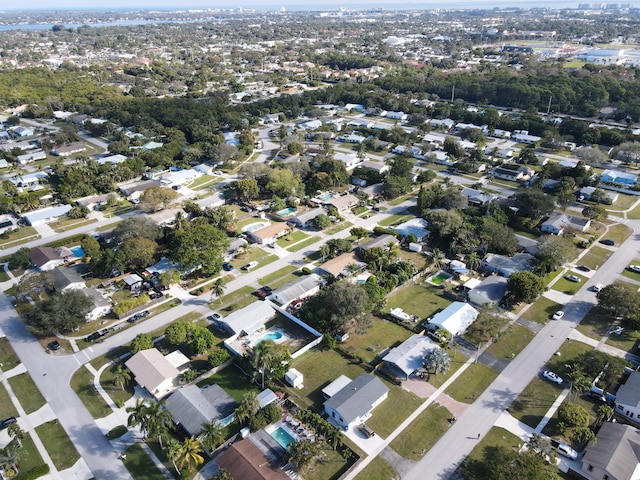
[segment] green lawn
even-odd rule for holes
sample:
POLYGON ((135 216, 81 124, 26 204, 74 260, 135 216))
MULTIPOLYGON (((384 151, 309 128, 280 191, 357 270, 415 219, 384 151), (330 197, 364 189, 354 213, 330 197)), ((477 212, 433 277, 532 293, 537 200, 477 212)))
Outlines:
POLYGON ((388 298, 388 309, 400 307, 407 313, 411 315, 416 315, 421 319, 425 319, 448 306, 451 302, 439 294, 439 289, 430 286, 410 284, 402 287, 393 295, 388 298))
POLYGON ((73 375, 70 382, 72 388, 94 419, 104 418, 113 412, 108 406, 104 400, 95 389, 93 382, 94 376, 86 368, 81 367, 73 375))
POLYGON ((340 453, 329 448, 323 450, 325 454, 323 458, 318 460, 304 475, 304 480, 318 480, 337 479, 347 470, 347 464, 343 457, 340 454, 340 453))
POLYGON ((412 218, 412 215, 404 214, 393 214, 378 223, 380 226, 387 227, 394 225, 397 225, 412 218))
POLYGON ((446 393, 453 398, 458 401, 466 403, 473 403, 478 396, 493 382, 498 375, 494 370, 484 365, 479 363, 470 365, 446 390, 446 393))
POLYGON ((57 420, 45 423, 37 427, 36 431, 39 437, 44 440, 43 442, 54 464, 58 470, 63 470, 72 467, 80 458, 80 456, 64 430, 57 420))
MULTIPOLYGON (((166 480, 166 478, 162 472, 155 466, 155 464, 139 444, 135 443, 126 450, 126 457, 124 463, 132 477, 136 480, 166 480)), ((118 461, 116 455, 114 452, 114 461, 118 461)))
POLYGON ((434 445, 450 426, 448 419, 452 416, 450 411, 446 408, 436 403, 433 403, 397 437, 390 444, 391 448, 404 457, 411 460, 417 461, 434 445))
POLYGON ((519 354, 531 341, 536 335, 529 329, 518 324, 514 323, 499 337, 497 341, 492 344, 487 350, 487 352, 495 356, 496 358, 510 360, 519 354))
POLYGON ((40 238, 40 236, 34 228, 30 226, 20 227, 17 231, 12 232, 5 238, 0 239, 0 248, 4 248, 24 243, 33 240, 40 238))
POLYGON ((292 233, 292 236, 286 235, 277 240, 276 244, 281 247, 284 248, 298 242, 304 240, 310 236, 303 232, 304 231, 297 230, 292 233))
MULTIPOLYGON (((622 275, 633 280, 640 281, 640 273, 637 273, 631 270, 627 267, 622 273, 622 275)), ((638 265, 640 264, 640 260, 635 259, 630 265, 638 265)))
POLYGON ((263 257, 258 260, 258 266, 254 268, 258 269, 278 260, 278 256, 274 254, 275 255, 270 255, 263 257))
POLYGON ((292 245, 287 248, 287 251, 294 252, 298 251, 309 246, 314 244, 320 240, 320 238, 316 236, 312 236, 307 239, 294 245, 292 245))
MULTIPOLYGON (((20 469, 23 473, 45 464, 36 446, 28 432, 25 432, 25 436, 22 440, 22 448, 19 449, 20 458, 19 459, 20 469)), ((19 475, 18 478, 22 478, 19 475)))
POLYGON ((354 225, 350 222, 346 222, 344 221, 335 225, 324 230, 325 235, 332 235, 341 231, 348 228, 350 228, 354 225))
POLYGON ((3 372, 7 372, 15 367, 20 364, 20 360, 15 353, 8 340, 5 336, 0 339, 0 364, 3 372))
POLYGON ((628 226, 621 224, 616 224, 608 228, 610 229, 603 235, 603 238, 615 240, 616 246, 625 241, 632 232, 632 230, 628 226))
POLYGON ((118 367, 118 365, 113 364, 106 368, 102 373, 100 379, 100 383, 106 392, 117 406, 123 406, 125 402, 133 396, 134 392, 135 381, 132 379, 124 389, 115 384, 114 375, 118 367))
POLYGON ((393 385, 383 379, 389 390, 388 398, 373 411, 373 416, 366 422, 370 427, 383 438, 390 434, 413 412, 419 407, 423 400, 418 397, 414 394, 397 385, 393 385))
POLYGON ((577 277, 582 281, 578 282, 574 282, 570 281, 563 277, 558 280, 551 288, 554 290, 562 292, 566 294, 573 295, 583 286, 583 283, 586 279, 586 277, 579 275, 572 271, 571 274, 577 277))
POLYGON ((637 354, 637 350, 638 342, 640 339, 640 332, 636 330, 631 330, 627 327, 620 335, 616 334, 611 334, 606 342, 609 345, 613 346, 622 350, 630 353, 637 354))
POLYGON ((258 300, 257 297, 252 296, 251 293, 254 289, 249 286, 245 286, 228 294, 223 296, 220 300, 216 300, 208 306, 213 310, 225 312, 228 314, 236 310, 244 307, 258 300))
POLYGON ((630 208, 640 197, 635 195, 631 195, 622 193, 618 193, 618 199, 614 202, 612 206, 605 207, 610 210, 624 211, 630 208))
POLYGON ((46 402, 30 376, 27 372, 13 377, 8 380, 10 385, 25 411, 28 414, 33 412, 44 406, 46 402))
POLYGON ((580 264, 588 267, 592 269, 596 269, 600 266, 604 264, 613 253, 611 250, 601 247, 597 245, 593 245, 589 250, 580 260, 580 264))
POLYGON ((400 204, 417 196, 417 194, 412 192, 406 195, 399 197, 388 202, 391 206, 396 206, 400 204))
POLYGON ((508 409, 512 416, 533 428, 537 427, 540 422, 563 389, 557 385, 540 378, 534 378, 524 390, 520 394, 508 409))
POLYGON ((382 350, 388 347, 396 346, 408 338, 412 334, 408 330, 392 322, 382 319, 375 318, 373 322, 373 326, 364 334, 351 333, 349 338, 342 344, 344 348, 352 352, 360 358, 367 362, 371 362, 382 350))
POLYGON ((0 384, 0 418, 6 418, 12 416, 18 416, 18 413, 12 402, 4 385, 0 384))
POLYGON ((454 348, 455 349, 450 350, 449 353, 451 360, 450 368, 446 373, 430 374, 428 380, 431 385, 437 388, 441 386, 467 362, 468 358, 454 348))
POLYGON ((526 312, 521 316, 526 320, 543 324, 547 323, 553 314, 557 311, 561 309, 561 305, 545 297, 541 297, 534 302, 526 312))
POLYGON ((393 468, 393 467, 380 457, 378 456, 373 459, 355 478, 357 480, 398 480, 400 477, 393 468))
POLYGON ((55 232, 59 233, 71 230, 87 225, 97 222, 97 219, 72 219, 66 218, 50 223, 49 225, 55 232))
POLYGON ((512 451, 522 444, 522 440, 508 431, 499 427, 492 427, 485 437, 483 437, 468 456, 468 459, 472 465, 476 461, 484 461, 487 450, 491 448, 502 447, 512 451))
POLYGON ((261 285, 270 285, 283 277, 287 276, 287 277, 297 270, 297 267, 289 265, 290 266, 286 266, 263 277, 258 279, 258 283, 261 285))
MULTIPOLYGON (((207 385, 217 384, 227 392, 232 397, 239 402, 245 393, 253 393, 258 394, 260 390, 256 385, 251 383, 249 378, 244 375, 238 368, 233 365, 230 365, 212 376, 196 384, 200 387, 207 385)), ((307 379, 305 375, 305 385, 307 379)))
POLYGON ((197 178, 192 182, 188 185, 188 188, 192 190, 197 190, 203 187, 203 186, 212 182, 218 178, 211 175, 203 174, 203 175, 197 178))
POLYGON ((614 320, 611 314, 595 306, 587 314, 577 327, 577 330, 588 337, 599 340, 606 334, 609 327, 614 320))

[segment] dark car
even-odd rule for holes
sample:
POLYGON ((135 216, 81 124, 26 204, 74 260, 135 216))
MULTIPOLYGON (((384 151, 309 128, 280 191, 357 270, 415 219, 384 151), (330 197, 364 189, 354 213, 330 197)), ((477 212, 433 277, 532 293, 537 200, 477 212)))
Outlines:
POLYGON ((232 271, 234 270, 234 266, 230 263, 228 262, 224 262, 222 265, 223 270, 226 271, 232 271))
POLYGON ((11 425, 17 422, 17 421, 16 417, 9 417, 5 419, 1 421, 0 422, 0 430, 6 429, 7 428, 11 425))
POLYGON ((268 294, 271 294, 272 292, 273 291, 271 287, 267 286, 263 286, 262 289, 264 291, 268 294))
POLYGON ((262 299, 265 299, 268 295, 268 293, 262 289, 258 289, 251 293, 254 293, 252 294, 262 299))
POLYGON ((101 334, 98 332, 94 332, 90 334, 85 338, 85 341, 90 342, 92 342, 96 340, 101 337, 101 334))
POLYGON ((615 241, 611 239, 602 239, 604 240, 600 240, 600 243, 604 245, 613 246, 615 245, 615 241))
POLYGON ((590 268, 584 265, 580 265, 576 266, 576 269, 585 272, 590 272, 591 270, 590 268))
POLYGON ((61 347, 58 341, 56 340, 57 341, 53 341, 47 344, 47 348, 52 351, 55 351, 60 349, 61 347))

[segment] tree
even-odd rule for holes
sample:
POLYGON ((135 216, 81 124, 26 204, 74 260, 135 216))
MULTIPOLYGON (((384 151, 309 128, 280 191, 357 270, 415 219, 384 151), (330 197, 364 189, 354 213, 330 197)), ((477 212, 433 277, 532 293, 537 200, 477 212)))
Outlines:
POLYGON ((606 209, 602 206, 598 205, 586 206, 582 211, 582 215, 592 220, 601 221, 605 221, 608 217, 608 213, 606 209))
POLYGON ((131 238, 136 238, 141 237, 156 241, 161 237, 162 231, 158 225, 151 219, 145 216, 134 216, 123 220, 117 224, 113 231, 115 238, 118 243, 122 243, 131 238))
POLYGON ((182 444, 176 440, 171 440, 167 447, 167 456, 171 461, 177 473, 180 474, 180 471, 177 465, 177 463, 180 459, 182 447, 182 444))
POLYGON ((640 301, 634 288, 626 284, 613 283, 606 286, 597 293, 598 306, 611 313, 616 317, 622 316, 626 319, 632 319, 638 317, 640 310, 640 301))
POLYGON ((47 334, 52 334, 58 332, 68 332, 72 331, 85 323, 88 314, 93 306, 92 300, 81 291, 72 289, 61 293, 55 292, 47 298, 38 302, 25 313, 25 322, 38 333, 47 334))
POLYGON ((114 379, 114 384, 121 387, 123 391, 125 387, 130 381, 131 379, 131 373, 128 368, 121 366, 123 365, 118 365, 115 370, 113 375, 114 379))
POLYGON ((332 223, 329 217, 325 214, 321 214, 314 217, 311 221, 311 223, 314 228, 318 230, 322 230, 330 226, 332 223))
POLYGON ((518 214, 532 219, 539 219, 543 216, 548 215, 552 212, 555 206, 555 200, 552 196, 548 195, 541 191, 536 189, 527 189, 529 190, 520 191, 513 195, 513 206, 518 208, 518 214))
POLYGON ((518 303, 522 302, 529 303, 533 302, 544 290, 545 286, 542 278, 528 271, 523 271, 519 272, 515 272, 508 278, 507 285, 506 298, 513 303, 518 303))
POLYGON ((246 178, 236 181, 234 184, 237 196, 244 202, 248 202, 259 195, 259 189, 258 184, 256 180, 252 178, 246 178))
POLYGON ((202 455, 202 447, 199 441, 198 441, 192 436, 184 439, 183 443, 180 450, 180 456, 177 463, 181 469, 187 466, 190 473, 193 471, 193 465, 200 465, 205 462, 202 455))
POLYGON ((9 257, 8 266, 10 270, 25 269, 30 266, 30 261, 29 256, 30 248, 22 247, 9 257))
POLYGON ((451 189, 446 192, 442 197, 440 201, 440 206, 447 210, 458 210, 466 208, 468 203, 467 197, 460 192, 456 189, 451 189))
POLYGON ((149 349, 153 347, 153 339, 151 335, 144 333, 139 334, 132 340, 130 348, 132 354, 138 353, 140 351, 149 349))
POLYGON ((349 327, 356 324, 364 318, 369 306, 369 298, 365 289, 358 285, 345 281, 340 281, 323 290, 320 294, 310 299, 301 310, 300 314, 303 319, 324 333, 332 334, 347 331, 349 327))
POLYGON ((549 480, 552 476, 552 467, 548 467, 543 458, 531 449, 519 453, 502 446, 496 447, 486 447, 482 460, 469 459, 464 462, 461 468, 464 477, 469 480, 482 480, 490 478, 494 480, 549 480))
POLYGON ((412 186, 411 181, 408 177, 403 176, 387 175, 383 183, 383 195, 385 199, 390 200, 401 196, 407 193, 411 190, 412 186))
POLYGON ((81 240, 80 244, 87 257, 94 257, 100 253, 100 244, 96 239, 89 235, 85 235, 81 240))
POLYGON ((25 432, 21 428, 17 422, 10 425, 7 430, 10 437, 17 442, 19 448, 22 448, 22 441, 25 436, 25 432))
POLYGON ((146 437, 148 432, 148 418, 147 414, 148 404, 146 399, 141 397, 137 397, 135 405, 126 408, 126 411, 129 415, 127 421, 127 425, 131 427, 139 427, 142 432, 144 437, 146 437))
POLYGON ((429 223, 429 228, 438 238, 445 239, 452 237, 458 230, 462 228, 464 221, 460 213, 454 210, 450 211, 444 210, 431 210, 425 214, 425 218, 429 223))
POLYGON ((188 337, 188 333, 192 330, 192 326, 190 323, 183 321, 178 321, 170 324, 165 330, 165 338, 170 344, 175 345, 180 345, 186 342, 188 337))
POLYGON ((193 352, 199 355, 203 354, 213 347, 215 343, 215 337, 211 331, 204 327, 195 327, 191 332, 191 337, 189 341, 189 345, 193 352))
POLYGON ((253 416, 259 411, 260 406, 256 395, 252 393, 245 393, 241 399, 238 406, 235 411, 235 415, 240 424, 244 424, 253 416))
POLYGON ((322 258, 322 262, 324 263, 324 262, 329 255, 330 255, 331 251, 330 247, 326 244, 324 244, 319 248, 319 252, 322 258))
POLYGON ((214 419, 209 422, 202 422, 202 429, 198 437, 204 448, 209 451, 212 451, 223 443, 225 439, 223 428, 219 421, 214 419))
POLYGON ((449 369, 451 360, 449 355, 444 349, 439 347, 435 347, 427 353, 424 359, 424 366, 429 369, 433 370, 434 374, 441 373, 446 373, 449 369))
POLYGON ((597 412, 597 421, 601 426, 605 422, 610 420, 614 416, 614 412, 613 408, 608 405, 604 404, 598 407, 597 412))
POLYGON ((577 256, 578 252, 571 238, 563 236, 548 235, 544 237, 539 241, 537 254, 538 262, 536 269, 544 275, 571 261, 577 256))
POLYGON ((139 208, 144 211, 150 213, 156 212, 167 208, 171 202, 178 198, 179 194, 173 189, 166 187, 162 187, 152 187, 144 191, 144 192, 140 198, 139 208))
POLYGON ((303 440, 295 441, 289 444, 288 450, 289 460, 297 472, 302 472, 321 454, 321 447, 319 443, 304 439, 303 440))
POLYGON ((253 352, 252 365, 260 376, 263 390, 266 380, 282 378, 288 369, 292 359, 288 347, 283 344, 277 344, 272 340, 264 340, 254 347, 253 352))
POLYGON ((213 297, 217 297, 220 304, 222 303, 222 297, 224 294, 224 283, 223 279, 219 278, 215 280, 216 281, 212 284, 211 291, 211 297, 210 301, 212 301, 213 297))
POLYGON ((267 175, 267 179, 266 190, 282 198, 287 198, 304 192, 300 179, 293 171, 285 168, 276 168, 269 171, 267 175))
POLYGON ((175 269, 169 269, 169 270, 162 272, 158 275, 158 283, 159 285, 168 287, 173 284, 179 283, 180 279, 180 273, 175 269))
POLYGON ((163 440, 167 439, 169 426, 172 424, 172 418, 170 413, 164 406, 164 402, 151 401, 147 406, 144 412, 146 416, 147 428, 147 432, 150 437, 155 438, 159 443, 162 450, 163 448, 163 440))
POLYGON ((558 417, 559 425, 562 430, 566 428, 587 427, 590 422, 590 414, 583 406, 570 403, 562 403, 558 409, 558 417))
POLYGON ((579 445, 590 441, 595 443, 596 439, 596 436, 592 429, 587 426, 580 426, 582 427, 577 427, 573 429, 571 437, 571 441, 575 444, 579 445))
POLYGON ((222 254, 228 248, 229 242, 227 236, 221 231, 209 224, 200 224, 196 225, 192 225, 184 231, 172 231, 169 243, 170 247, 168 258, 177 263, 184 269, 195 268, 200 267, 202 271, 208 274, 213 274, 219 272, 222 266, 222 254))
POLYGON ((137 269, 142 270, 152 263, 158 247, 158 245, 155 241, 145 238, 130 238, 121 244, 121 249, 125 255, 127 266, 131 269, 137 269))
POLYGON ((350 229, 350 234, 355 237, 358 243, 362 238, 366 238, 369 234, 369 230, 365 228, 361 227, 354 227, 350 229))
POLYGON ((218 468, 218 469, 217 473, 213 476, 208 479, 210 480, 234 480, 233 478, 227 470, 223 468, 218 468))

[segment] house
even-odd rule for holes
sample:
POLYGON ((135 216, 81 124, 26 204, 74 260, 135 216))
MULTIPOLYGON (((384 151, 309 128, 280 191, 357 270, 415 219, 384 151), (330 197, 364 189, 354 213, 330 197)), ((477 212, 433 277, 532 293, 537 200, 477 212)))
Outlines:
POLYGON ((65 216, 71 210, 72 206, 68 204, 65 204, 32 211, 22 214, 22 218, 31 226, 36 226, 55 221, 65 216))
POLYGON ((270 297, 271 300, 281 305, 282 308, 285 308, 294 301, 305 299, 316 294, 324 283, 323 279, 319 276, 315 274, 310 275, 304 275, 292 281, 273 290, 270 297))
POLYGON ((47 271, 52 270, 65 262, 63 257, 58 254, 52 247, 36 247, 29 251, 29 259, 34 268, 41 271, 47 271))
POLYGON ((448 131, 452 129, 455 124, 454 120, 448 119, 433 119, 429 120, 429 125, 434 129, 439 129, 448 131))
POLYGON ((119 187, 120 192, 124 195, 127 200, 137 200, 142 194, 145 190, 153 187, 157 187, 162 186, 161 182, 154 180, 145 180, 145 181, 124 185, 119 187))
POLYGON ((406 238, 411 235, 415 236, 418 242, 422 242, 424 238, 429 236, 430 232, 427 230, 428 222, 421 218, 413 218, 409 220, 398 225, 394 227, 393 226, 393 230, 401 235, 406 238))
POLYGON ((16 219, 11 215, 6 215, 1 217, 0 218, 0 234, 1 234, 7 231, 13 230, 16 226, 16 219))
POLYGON ((620 386, 617 392, 615 402, 615 413, 628 419, 637 424, 640 424, 640 372, 633 371, 629 376, 626 382, 620 386))
POLYGON ((66 145, 61 146, 54 149, 51 152, 53 155, 61 157, 67 157, 79 153, 86 152, 87 148, 85 144, 81 142, 73 142, 73 143, 66 145))
POLYGON ((602 182, 614 184, 622 186, 635 186, 638 182, 638 178, 636 175, 624 172, 612 170, 606 170, 602 173, 600 178, 602 182))
POLYGON ((418 334, 414 334, 398 346, 390 350, 383 359, 385 367, 391 371, 395 376, 403 376, 407 381, 413 373, 423 367, 424 359, 428 352, 439 346, 428 337, 418 334))
POLYGON ((21 126, 17 126, 12 129, 13 134, 17 137, 21 137, 20 138, 32 136, 34 135, 34 129, 30 127, 21 126))
POLYGON ((143 280, 139 275, 134 273, 126 276, 122 279, 125 284, 125 288, 131 291, 137 290, 141 288, 143 280))
POLYGON ((358 129, 370 129, 374 127, 375 123, 375 122, 365 118, 356 118, 358 119, 351 120, 348 124, 348 126, 358 129))
POLYGON ((583 197, 582 199, 590 200, 597 198, 599 203, 612 204, 618 200, 619 196, 616 192, 606 191, 593 187, 588 186, 582 188, 579 192, 579 196, 583 197), (593 194, 597 191, 597 195, 593 194))
POLYGON ((263 302, 255 302, 220 319, 215 322, 216 326, 221 329, 228 332, 232 335, 236 335, 240 336, 249 335, 263 328, 268 321, 275 317, 276 310, 271 302, 267 301, 263 302))
POLYGON ((373 248, 380 248, 385 250, 389 249, 390 245, 399 245, 399 241, 394 235, 388 234, 383 234, 369 240, 369 241, 358 247, 358 251, 367 250, 373 248))
POLYGON ((362 161, 364 160, 357 155, 353 154, 340 153, 336 153, 332 156, 334 160, 342 162, 347 170, 352 169, 359 165, 362 161))
POLYGON ((9 167, 9 164, 7 160, 3 158, 0 158, 0 169, 1 169, 9 167))
POLYGON ((366 263, 360 261, 353 252, 346 252, 346 253, 325 262, 317 268, 322 272, 325 272, 337 278, 347 274, 347 267, 351 264, 355 264, 359 266, 362 271, 366 267, 366 263))
POLYGON ((468 294, 468 301, 476 305, 483 306, 488 306, 497 305, 502 299, 506 293, 507 285, 507 278, 500 276, 489 276, 471 289, 468 294))
POLYGON ((578 473, 583 478, 590 480, 629 480, 636 479, 640 470, 640 431, 633 426, 611 422, 605 422, 600 429, 596 437, 597 441, 588 445, 581 462, 581 469, 578 473))
POLYGON ((505 277, 509 277, 512 273, 520 271, 532 271, 536 259, 531 255, 527 253, 520 253, 511 257, 507 257, 497 254, 489 253, 483 259, 481 265, 484 270, 491 272, 496 273, 505 277))
POLYGON ((180 170, 174 171, 168 174, 164 175, 159 179, 161 183, 165 185, 174 187, 180 186, 187 185, 193 182, 194 180, 203 175, 201 172, 194 169, 184 169, 180 170))
POLYGON ((94 210, 99 207, 106 205, 111 196, 115 195, 114 199, 116 202, 120 200, 120 198, 117 194, 109 193, 110 194, 94 195, 87 196, 76 200, 76 204, 80 206, 84 206, 90 210, 94 210))
POLYGON ((10 178, 10 181, 19 188, 29 188, 34 190, 40 186, 41 180, 47 179, 48 175, 43 172, 35 172, 30 174, 15 176, 10 178))
POLYGON ((110 155, 97 159, 97 163, 100 165, 111 164, 113 165, 125 162, 127 159, 127 157, 123 155, 119 154, 114 154, 116 155, 110 155))
POLYGON ((520 166, 504 165, 494 169, 492 173, 494 178, 502 179, 515 182, 524 181, 530 180, 535 173, 533 170, 525 166, 520 166))
POLYGON ((456 336, 462 334, 475 320, 480 313, 469 304, 464 302, 454 302, 443 310, 432 317, 422 324, 426 329, 434 331, 440 329, 447 331, 452 336, 456 336))
POLYGON ((322 121, 317 119, 314 120, 306 121, 300 124, 299 128, 310 131, 310 130, 314 130, 321 127, 322 125, 322 121))
POLYGON ((515 151, 510 148, 499 148, 490 146, 486 146, 484 150, 484 154, 488 156, 494 156, 504 160, 513 158, 515 151))
POLYGON ((81 264, 68 267, 62 267, 54 269, 52 273, 53 277, 54 287, 57 292, 61 293, 70 290, 87 288, 85 282, 81 275, 89 270, 86 264, 81 264))
POLYGON ((226 204, 226 199, 223 192, 216 192, 201 199, 195 200, 194 204, 195 203, 203 209, 212 208, 216 208, 222 206, 226 204))
POLYGON ((222 468, 226 470, 232 479, 253 480, 290 480, 278 463, 272 461, 273 454, 268 456, 259 448, 253 442, 251 436, 238 442, 233 443, 217 458, 216 463, 222 468))
POLYGON ((381 174, 385 173, 390 170, 390 166, 385 163, 380 162, 376 162, 369 160, 365 160, 358 166, 361 168, 367 168, 375 171, 381 174))
POLYGON ((527 130, 516 130, 512 136, 512 139, 520 143, 524 143, 530 145, 534 145, 541 140, 541 137, 532 135, 531 136, 527 130))
POLYGON ((252 242, 261 245, 271 244, 287 233, 289 227, 286 222, 277 222, 253 231, 247 232, 247 238, 252 242))
POLYGON ((348 134, 346 135, 342 135, 337 137, 337 141, 344 142, 344 143, 361 144, 366 138, 363 136, 358 135, 354 134, 348 134))
POLYGON ((294 225, 298 228, 308 228, 312 226, 312 220, 318 216, 324 214, 326 215, 327 211, 322 207, 316 207, 318 208, 311 209, 297 215, 288 220, 288 223, 294 225))
POLYGON ((88 321, 93 321, 98 319, 112 312, 112 306, 111 302, 97 290, 93 288, 85 288, 80 291, 92 300, 93 306, 89 312, 86 317, 88 321))
POLYGON ((389 390, 380 379, 367 373, 363 373, 340 390, 324 403, 325 412, 328 416, 330 421, 346 431, 355 426, 365 422, 371 415, 372 410, 387 398, 389 390))
POLYGON ((548 233, 555 235, 562 235, 567 229, 579 231, 584 233, 590 225, 591 221, 587 218, 579 217, 559 212, 553 212, 546 221, 541 224, 541 232, 548 233))
POLYGON ((143 150, 147 151, 163 147, 163 143, 151 141, 149 142, 148 142, 141 147, 143 150))
POLYGON ((358 205, 360 201, 359 198, 351 194, 332 197, 326 204, 335 207, 338 212, 343 212, 348 210, 353 207, 358 205))
POLYGON ((35 150, 28 153, 16 156, 16 161, 21 165, 25 165, 34 161, 39 160, 46 159, 47 157, 45 150, 35 150))
POLYGON ((182 372, 186 370, 185 365, 188 365, 189 360, 178 350, 173 352, 165 357, 155 348, 144 350, 138 352, 125 362, 125 366, 131 371, 137 383, 157 399, 160 399, 179 387, 179 377, 182 372))
POLYGON ((235 418, 235 410, 238 406, 237 402, 218 385, 214 384, 202 389, 192 383, 179 389, 169 396, 165 403, 166 408, 170 413, 174 423, 181 426, 189 435, 198 436, 202 430, 202 424, 216 421, 223 427, 229 425, 235 418))
POLYGON ((389 119, 396 120, 403 122, 407 120, 408 116, 407 114, 401 111, 397 112, 391 111, 390 112, 386 112, 385 117, 389 119))
POLYGON ((497 198, 497 195, 491 194, 483 191, 465 187, 461 191, 462 195, 468 198, 467 199, 468 203, 472 205, 481 206, 491 202, 492 201, 497 198))

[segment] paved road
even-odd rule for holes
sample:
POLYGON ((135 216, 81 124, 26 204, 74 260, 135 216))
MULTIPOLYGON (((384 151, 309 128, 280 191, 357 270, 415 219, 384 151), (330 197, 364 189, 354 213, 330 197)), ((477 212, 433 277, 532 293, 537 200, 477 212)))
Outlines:
POLYGON ((544 370, 544 365, 559 349, 572 331, 596 303, 596 299, 591 287, 597 283, 609 284, 618 276, 635 257, 640 248, 640 222, 626 222, 634 231, 627 241, 619 247, 606 263, 586 282, 581 289, 564 308, 565 316, 561 321, 550 321, 532 341, 509 365, 490 386, 465 412, 426 455, 402 479, 414 480, 449 479, 461 463, 477 444, 479 432, 482 437, 491 429, 501 415, 529 383, 544 370))

